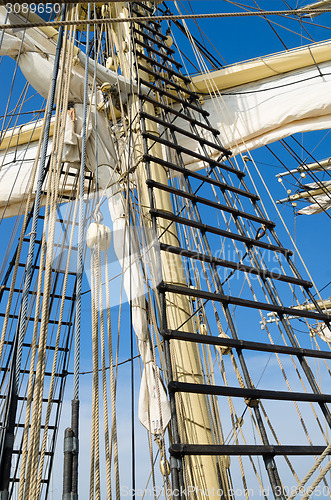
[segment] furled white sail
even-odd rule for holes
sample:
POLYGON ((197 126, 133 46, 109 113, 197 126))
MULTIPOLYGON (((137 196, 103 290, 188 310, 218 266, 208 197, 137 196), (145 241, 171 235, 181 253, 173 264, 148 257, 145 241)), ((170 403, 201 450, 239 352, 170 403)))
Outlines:
POLYGON ((305 185, 306 191, 298 194, 291 197, 294 201, 297 199, 304 199, 310 202, 311 204, 305 207, 298 210, 298 214, 305 215, 318 214, 331 208, 331 181, 326 181, 318 183, 310 183, 305 185))
POLYGON ((330 209, 331 207, 331 192, 330 195, 318 195, 313 197, 315 198, 307 198, 307 200, 311 202, 311 204, 301 209, 299 209, 297 213, 301 215, 311 215, 320 213, 330 209))
MULTIPOLYGON (((331 61, 319 64, 318 68, 314 65, 306 68, 267 78, 260 81, 239 86, 226 90, 220 95, 205 99, 203 108, 210 113, 210 123, 221 132, 221 138, 224 146, 232 150, 234 154, 251 150, 276 141, 295 133, 330 128, 331 124, 331 61)), ((177 138, 183 146, 191 149, 194 142, 184 136, 177 138)), ((196 170, 202 165, 187 158, 187 164, 196 170)), ((182 120, 175 123, 182 128, 188 130, 188 123, 182 120)), ((216 157, 217 151, 211 151, 216 157)))
MULTIPOLYGON (((54 28, 46 27, 32 28, 25 30, 11 30, 7 29, 2 35, 0 49, 0 56, 7 55, 17 60, 20 68, 26 79, 39 94, 46 98, 51 81, 54 61, 54 57, 56 50, 57 32, 54 28)), ((86 56, 76 46, 74 48, 75 63, 72 68, 70 79, 69 102, 73 103, 82 102, 84 87, 84 74, 85 60, 86 56)), ((99 81, 106 82, 118 85, 122 94, 128 93, 131 89, 130 83, 120 75, 98 64, 97 65, 97 76, 99 81)), ((7 24, 14 24, 18 22, 24 22, 24 18, 20 14, 10 13, 7 20, 7 24)), ((6 15, 6 6, 0 6, 0 23, 5 23, 6 15)), ((94 74, 95 68, 95 62, 90 60, 89 64, 91 73, 94 74)), ((31 21, 41 19, 35 14, 31 13, 29 17, 31 21)), ((90 80, 91 89, 93 84, 93 78, 91 75, 90 80)))
MULTIPOLYGON (((331 93, 331 62, 328 55, 329 41, 322 44, 310 45, 309 50, 303 48, 289 52, 288 59, 296 61, 284 67, 285 54, 270 57, 270 64, 281 61, 281 67, 276 66, 268 71, 256 68, 257 62, 238 64, 238 74, 249 71, 246 79, 238 78, 233 79, 234 70, 215 72, 215 87, 222 88, 219 82, 224 78, 226 90, 221 95, 210 98, 205 97, 204 109, 210 112, 210 120, 213 126, 221 131, 221 138, 225 147, 232 149, 234 154, 253 149, 278 140, 293 133, 325 129, 331 127, 331 103, 329 97, 331 93), (251 67, 254 63, 254 73, 251 75, 251 67), (273 75, 261 80, 267 74, 273 75), (242 81, 246 81, 243 85, 237 85, 242 81), (232 83, 235 87, 227 88, 232 83), (316 59, 318 66, 313 63, 316 59), (250 77, 253 81, 249 84, 250 77)), ((15 58, 20 54, 18 62, 23 73, 32 86, 43 96, 47 95, 55 50, 55 41, 47 36, 47 33, 36 29, 28 29, 23 39, 22 31, 5 32, 0 54, 7 54, 15 58), (45 59, 45 53, 51 54, 45 59)), ((73 67, 71 78, 70 102, 82 102, 83 90, 83 67, 79 64, 73 67)), ((190 149, 198 147, 188 138, 180 135, 180 144, 190 149)), ((203 165, 187 157, 188 168, 199 169, 203 165)), ((113 82, 116 75, 104 68, 103 78, 113 82)), ((204 85, 212 90, 212 74, 206 76, 204 85)), ((188 122, 177 119, 175 124, 185 129, 189 127, 188 122)), ((193 80, 199 92, 201 85, 201 78, 193 80)), ((0 20, 4 20, 5 8, 0 6, 0 20)), ((8 21, 13 22, 17 21, 18 16, 12 14, 8 21)), ((268 58, 263 58, 262 68, 267 68, 268 58)), ((121 91, 125 82, 121 82, 121 91)), ((210 153, 216 155, 216 151, 210 153)))
POLYGON ((331 0, 319 0, 321 1, 316 1, 307 5, 299 10, 298 14, 299 13, 302 17, 307 17, 312 18, 317 16, 321 14, 321 12, 317 12, 317 13, 311 11, 317 10, 320 11, 326 10, 331 8, 331 0), (309 13, 307 13, 307 10, 309 10, 309 13))

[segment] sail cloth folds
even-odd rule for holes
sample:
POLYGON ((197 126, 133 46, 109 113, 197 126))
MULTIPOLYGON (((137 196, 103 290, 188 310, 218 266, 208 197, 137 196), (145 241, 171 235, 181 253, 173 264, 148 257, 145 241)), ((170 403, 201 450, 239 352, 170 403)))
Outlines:
MULTIPOLYGON (((331 60, 318 65, 318 69, 315 65, 267 78, 260 81, 239 86, 224 91, 221 96, 205 97, 203 108, 210 113, 209 119, 212 126, 221 132, 220 137, 224 146, 229 149, 235 154, 251 150, 276 141, 295 133, 331 128, 331 60)), ((178 134, 179 143, 184 147, 198 151, 197 143, 186 137, 178 134)), ((186 157, 186 167, 196 170, 202 167, 201 162, 193 161, 191 157, 186 157)), ((189 125, 183 120, 176 120, 176 125, 187 131, 189 125)), ((214 150, 210 153, 215 156, 219 153, 214 150)))
MULTIPOLYGON (((312 204, 298 210, 298 214, 304 215, 308 215, 317 214, 327 210, 331 208, 331 181, 324 181, 319 183, 310 183, 305 185, 306 193, 302 192, 297 195, 297 199, 305 199, 312 204)), ((296 194, 292 197, 295 199, 296 194)))
POLYGON ((157 368, 155 365, 149 333, 147 306, 144 282, 140 261, 141 256, 136 244, 137 239, 134 230, 130 225, 126 207, 126 203, 120 183, 120 174, 104 164, 100 169, 101 175, 99 175, 100 189, 107 190, 108 204, 113 226, 113 232, 114 250, 123 270, 123 285, 127 296, 131 303, 132 313, 132 323, 138 342, 138 347, 144 367, 141 382, 139 397, 138 416, 141 423, 154 434, 162 433, 169 423, 171 415, 169 402, 157 368))
POLYGON ((331 194, 329 195, 316 195, 312 198, 307 197, 307 200, 311 202, 311 204, 305 207, 298 210, 297 213, 301 215, 311 215, 320 213, 330 209, 331 207, 331 194))

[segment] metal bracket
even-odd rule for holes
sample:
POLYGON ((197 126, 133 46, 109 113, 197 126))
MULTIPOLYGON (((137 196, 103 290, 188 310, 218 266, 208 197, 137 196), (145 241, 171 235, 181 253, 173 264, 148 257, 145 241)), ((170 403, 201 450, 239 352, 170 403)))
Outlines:
POLYGON ((172 470, 175 469, 178 471, 181 471, 182 469, 182 463, 181 459, 179 459, 173 456, 171 456, 170 459, 170 467, 172 470))

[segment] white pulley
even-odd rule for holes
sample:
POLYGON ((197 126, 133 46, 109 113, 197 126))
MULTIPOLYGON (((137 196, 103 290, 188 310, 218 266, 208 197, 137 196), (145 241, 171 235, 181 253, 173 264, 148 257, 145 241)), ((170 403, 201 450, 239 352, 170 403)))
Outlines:
POLYGON ((173 40, 171 36, 169 35, 167 35, 165 42, 168 47, 170 48, 173 44, 173 40))
POLYGON ((93 246, 99 244, 102 251, 107 251, 110 245, 111 239, 111 232, 110 228, 102 224, 92 222, 88 229, 86 239, 88 248, 93 248, 93 246))
POLYGON ((199 327, 199 334, 202 335, 208 335, 208 331, 207 326, 205 323, 201 323, 199 327))

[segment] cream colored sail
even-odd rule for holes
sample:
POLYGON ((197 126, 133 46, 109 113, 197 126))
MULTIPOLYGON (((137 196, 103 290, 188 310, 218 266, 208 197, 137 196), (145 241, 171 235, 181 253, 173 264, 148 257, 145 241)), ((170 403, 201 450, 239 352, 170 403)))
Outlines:
MULTIPOLYGON (((194 88, 203 95, 204 101, 203 107, 209 112, 212 125, 220 130, 224 146, 232 150, 234 154, 257 148, 276 141, 295 133, 326 129, 331 127, 331 105, 329 97, 331 93, 331 70, 330 52, 331 42, 327 41, 302 48, 239 64, 193 79, 194 88)), ((52 55, 45 61, 45 53, 53 54, 55 50, 54 34, 50 32, 51 38, 46 33, 29 29, 21 47, 21 32, 6 33, 0 53, 16 58, 20 49, 19 65, 26 78, 37 91, 45 97, 49 84, 46 74, 51 74, 52 55)), ((71 92, 70 99, 74 102, 82 102, 84 56, 80 53, 76 58, 78 63, 73 69, 71 77, 71 92)), ((117 82, 123 95, 129 87, 125 79, 106 69, 99 67, 100 81, 117 82)), ((187 158, 187 166, 195 170, 203 167, 198 161, 187 158)), ((192 149, 193 145, 189 138, 181 136, 180 141, 183 146, 192 149)), ((23 133, 20 129, 14 132, 12 142, 16 144, 17 135, 23 133)), ((187 122, 177 120, 179 126, 185 130, 188 126, 187 122)), ((0 19, 4 18, 5 9, 0 7, 0 19)), ((5 146, 6 142, 0 145, 1 155, 5 146)), ((211 155, 217 155, 216 151, 210 151, 211 155)), ((8 186, 9 193, 12 186, 8 186)), ((17 16, 12 19, 13 23, 17 16)))

